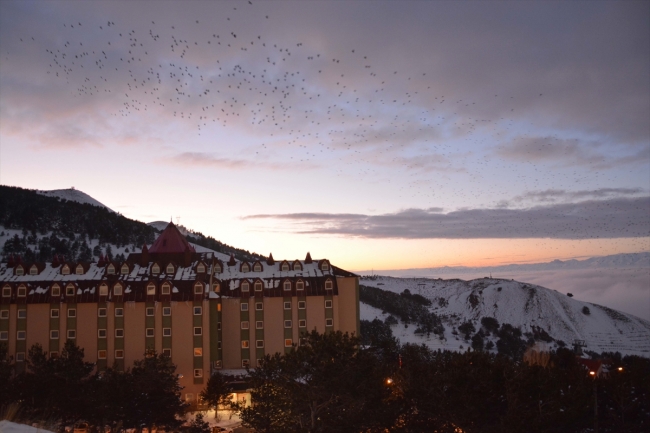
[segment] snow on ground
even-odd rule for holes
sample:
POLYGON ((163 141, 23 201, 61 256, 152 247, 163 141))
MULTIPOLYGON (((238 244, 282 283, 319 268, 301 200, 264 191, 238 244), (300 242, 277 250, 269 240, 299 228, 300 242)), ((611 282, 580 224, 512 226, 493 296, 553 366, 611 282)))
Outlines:
POLYGON ((30 426, 23 424, 14 423, 6 420, 2 420, 4 421, 0 421, 0 433, 38 433, 49 432, 52 430, 47 430, 30 426))
POLYGON ((97 200, 85 193, 81 191, 77 190, 73 188, 68 189, 52 190, 35 190, 38 194, 50 197, 56 197, 58 198, 81 203, 85 203, 105 208, 112 212, 115 212, 97 200))
MULTIPOLYGON (((482 317, 494 317, 501 323, 508 323, 521 328, 523 332, 530 332, 533 326, 543 329, 554 339, 563 341, 570 346, 576 339, 585 340, 588 349, 596 352, 609 351, 618 351, 624 354, 635 354, 650 357, 650 322, 646 320, 602 306, 573 299, 562 293, 542 287, 510 280, 483 278, 469 281, 417 278, 377 277, 361 279, 361 284, 400 293, 406 289, 430 299, 433 304, 430 309, 441 317, 445 326, 445 342, 432 335, 428 342, 423 338, 412 334, 413 324, 406 331, 402 324, 393 326, 393 332, 400 341, 424 343, 434 348, 460 349, 461 344, 465 349, 468 343, 451 333, 455 327, 467 320, 472 321, 478 331, 482 317)), ((385 318, 379 311, 362 303, 361 319, 372 320, 376 317, 385 318)))

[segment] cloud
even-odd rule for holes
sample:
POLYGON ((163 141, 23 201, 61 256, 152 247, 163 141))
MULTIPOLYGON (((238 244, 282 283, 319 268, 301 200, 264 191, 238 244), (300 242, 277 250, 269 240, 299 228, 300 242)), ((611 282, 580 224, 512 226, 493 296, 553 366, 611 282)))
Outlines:
POLYGON ((558 204, 520 209, 467 209, 444 213, 437 209, 407 209, 395 213, 378 215, 314 213, 268 214, 250 215, 243 218, 249 220, 273 219, 290 222, 295 233, 337 235, 372 238, 434 239, 525 238, 580 239, 650 237, 650 196, 636 198, 615 198, 604 200, 558 204))
POLYGON ((258 161, 246 159, 240 159, 219 157, 212 153, 202 152, 184 152, 168 158, 162 158, 163 162, 179 165, 193 167, 220 168, 238 170, 256 168, 263 168, 275 170, 284 170, 290 168, 293 170, 307 170, 316 168, 317 165, 310 163, 299 163, 264 161, 258 161))
MULTIPOLYGON (((589 199, 599 199, 615 197, 632 196, 637 196, 646 193, 642 188, 598 188, 600 189, 590 190, 569 191, 562 189, 550 189, 542 191, 532 191, 515 197, 511 200, 518 203, 527 201, 542 202, 575 201, 589 199)), ((503 204, 509 204, 507 201, 503 204)))

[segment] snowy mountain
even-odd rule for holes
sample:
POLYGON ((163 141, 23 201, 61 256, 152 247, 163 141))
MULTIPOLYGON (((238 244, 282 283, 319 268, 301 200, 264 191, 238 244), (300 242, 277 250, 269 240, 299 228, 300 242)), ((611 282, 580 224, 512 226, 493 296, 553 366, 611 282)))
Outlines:
MULTIPOLYGON (((434 349, 464 350, 470 345, 457 330, 459 325, 469 320, 478 331, 481 327, 481 319, 485 317, 495 318, 500 324, 507 323, 519 328, 525 333, 543 330, 555 340, 551 347, 564 344, 570 347, 575 340, 584 340, 587 350, 596 352, 613 351, 650 357, 650 321, 602 306, 576 300, 562 293, 542 287, 510 280, 485 278, 468 281, 456 279, 451 280, 416 278, 373 277, 363 277, 360 284, 400 293, 407 289, 413 294, 419 294, 432 302, 429 310, 442 318, 445 329, 444 339, 432 334, 430 338, 414 334, 415 326, 405 328, 402 323, 392 326, 394 334, 402 342, 423 343, 434 349)), ((361 320, 386 319, 389 314, 365 304, 361 305, 361 320)))
POLYGON ((114 211, 95 199, 89 195, 72 187, 73 188, 68 189, 52 190, 35 190, 38 194, 50 197, 54 197, 84 204, 89 204, 105 208, 114 213, 114 211))

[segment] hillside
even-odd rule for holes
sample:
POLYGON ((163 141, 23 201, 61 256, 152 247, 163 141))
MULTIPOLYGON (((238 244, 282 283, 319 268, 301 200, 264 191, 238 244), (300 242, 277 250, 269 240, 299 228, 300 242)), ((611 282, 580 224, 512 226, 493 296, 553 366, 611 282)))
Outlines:
MULTIPOLYGON (((521 329, 524 338, 529 337, 540 341, 549 340, 545 334, 553 339, 548 343, 553 347, 565 345, 571 346, 574 340, 585 340, 585 349, 593 352, 618 351, 624 354, 638 354, 646 357, 650 356, 650 322, 606 307, 576 300, 562 293, 542 287, 510 280, 484 278, 471 281, 415 278, 362 277, 361 285, 401 294, 406 288, 414 295, 419 295, 430 302, 429 311, 440 318, 445 328, 444 337, 415 335, 416 323, 404 329, 402 319, 398 325, 392 325, 394 334, 403 342, 423 343, 433 348, 457 350, 466 348, 471 344, 471 339, 465 339, 458 327, 469 321, 474 328, 473 335, 482 328, 481 318, 495 318, 500 325, 505 323, 521 329)), ((372 320, 376 317, 383 320, 389 316, 387 308, 379 309, 363 304, 361 319, 372 320)), ((496 342, 494 332, 484 340, 496 342)))
POLYGON ((89 204, 95 206, 102 207, 114 212, 114 211, 92 197, 87 194, 72 187, 73 188, 68 189, 52 190, 36 190, 36 193, 42 195, 79 203, 84 204, 89 204))

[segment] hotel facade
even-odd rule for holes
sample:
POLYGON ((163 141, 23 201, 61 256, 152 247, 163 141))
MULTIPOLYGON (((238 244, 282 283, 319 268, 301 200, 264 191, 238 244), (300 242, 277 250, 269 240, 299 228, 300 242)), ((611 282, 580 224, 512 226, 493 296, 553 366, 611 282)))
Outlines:
POLYGON ((150 247, 144 246, 141 253, 131 253, 122 264, 102 259, 95 263, 70 263, 55 257, 52 263, 22 263, 20 258, 11 258, 0 266, 0 344, 6 344, 19 372, 25 368, 25 360, 30 347, 38 342, 50 356, 57 356, 68 338, 84 349, 86 360, 95 363, 99 371, 111 366, 124 370, 151 351, 169 356, 177 368, 185 399, 192 403, 204 387, 211 373, 217 370, 254 367, 265 354, 284 353, 301 343, 301 335, 314 329, 321 333, 339 331, 359 334, 359 288, 357 276, 331 265, 328 260, 312 260, 308 252, 305 260, 275 261, 271 255, 268 259, 246 262, 215 252, 197 252, 171 222, 150 247))

